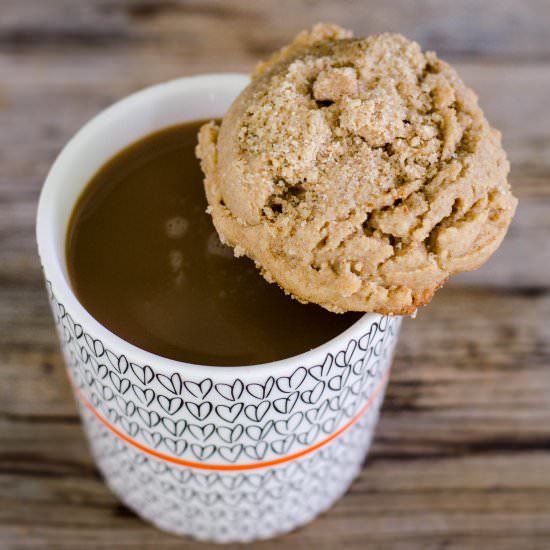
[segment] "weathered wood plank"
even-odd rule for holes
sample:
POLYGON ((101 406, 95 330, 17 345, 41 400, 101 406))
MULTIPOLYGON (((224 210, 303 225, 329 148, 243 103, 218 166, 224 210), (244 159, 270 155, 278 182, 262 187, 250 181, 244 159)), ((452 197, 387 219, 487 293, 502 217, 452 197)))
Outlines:
MULTIPOLYGON (((421 460, 403 464, 396 461, 377 461, 366 467, 348 494, 318 522, 280 539, 254 545, 265 550, 277 548, 364 548, 367 541, 377 548, 440 548, 446 539, 450 548, 476 548, 476 544, 487 544, 491 547, 517 548, 520 541, 533 543, 528 548, 543 548, 542 543, 550 534, 550 504, 545 474, 550 465, 550 459, 541 455, 525 454, 512 458, 481 458, 449 459, 441 461, 421 460), (519 463, 528 473, 519 480, 516 474, 519 463)), ((28 544, 38 544, 45 539, 54 548, 142 547, 168 548, 182 544, 182 540, 161 533, 141 522, 117 503, 100 481, 89 476, 76 477, 72 476, 52 477, 46 485, 39 477, 0 476, 0 543, 20 540, 23 533, 28 544)), ((216 548, 187 541, 184 548, 216 548)))
POLYGON ((21 2, 17 0, 2 0, 0 24, 0 43, 14 49, 40 47, 70 46, 110 48, 118 44, 165 46, 179 45, 188 57, 213 58, 265 55, 288 40, 289 36, 319 20, 336 22, 364 35, 387 31, 402 32, 419 41, 428 49, 435 49, 450 57, 492 56, 496 58, 531 59, 547 59, 550 54, 550 38, 547 29, 550 6, 543 0, 525 0, 520 5, 514 0, 502 0, 498 2, 420 2, 374 0, 366 4, 360 0, 349 0, 344 4, 327 0, 297 2, 290 0, 271 0, 260 2, 241 0, 218 1, 214 0, 94 0, 83 3, 64 0, 42 0, 38 2, 21 2))

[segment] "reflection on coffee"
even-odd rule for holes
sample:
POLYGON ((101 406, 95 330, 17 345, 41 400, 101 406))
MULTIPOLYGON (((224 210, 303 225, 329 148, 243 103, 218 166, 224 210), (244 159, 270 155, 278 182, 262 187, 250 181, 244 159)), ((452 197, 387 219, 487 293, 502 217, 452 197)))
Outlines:
POLYGON ((193 363, 215 365, 249 365, 290 357, 322 344, 343 331, 359 318, 359 314, 333 314, 315 305, 303 305, 286 296, 279 288, 264 281, 249 259, 235 259, 231 249, 221 244, 207 213, 201 171, 194 153, 197 131, 203 120, 158 131, 126 148, 101 168, 86 187, 74 210, 67 235, 66 254, 70 281, 79 300, 96 319, 113 332, 138 347, 165 357, 193 363))

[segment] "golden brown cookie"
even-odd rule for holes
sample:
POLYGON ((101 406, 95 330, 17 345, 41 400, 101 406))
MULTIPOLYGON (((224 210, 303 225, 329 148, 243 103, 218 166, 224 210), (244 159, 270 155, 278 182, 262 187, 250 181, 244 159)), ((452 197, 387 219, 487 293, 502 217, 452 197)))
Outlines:
POLYGON ((361 39, 350 38, 350 33, 332 25, 318 25, 257 68, 252 81, 231 106, 220 127, 211 122, 201 128, 197 153, 202 162, 210 214, 222 240, 235 248, 235 254, 252 257, 267 281, 275 282, 301 302, 315 302, 334 312, 353 310, 406 315, 427 302, 451 274, 477 268, 498 248, 517 206, 507 181, 509 166, 497 131, 489 126, 472 91, 465 86, 452 67, 400 35, 387 34, 361 39))

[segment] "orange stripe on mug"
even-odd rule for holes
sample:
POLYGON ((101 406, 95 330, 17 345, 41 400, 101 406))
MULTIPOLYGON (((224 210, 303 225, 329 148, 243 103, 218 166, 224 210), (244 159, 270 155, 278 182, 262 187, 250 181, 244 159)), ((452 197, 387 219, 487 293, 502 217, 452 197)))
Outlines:
POLYGON ((78 397, 82 403, 104 426, 121 439, 143 452, 159 459, 172 463, 197 469, 221 471, 238 471, 262 468, 277 465, 297 459, 314 451, 324 446, 342 434, 359 420, 367 411, 383 390, 389 377, 389 371, 380 381, 365 404, 352 418, 336 431, 326 438, 311 446, 298 452, 276 459, 260 462, 245 464, 212 464, 190 461, 170 456, 145 446, 127 436, 106 420, 87 399, 82 392, 74 383, 69 373, 69 379, 78 397))

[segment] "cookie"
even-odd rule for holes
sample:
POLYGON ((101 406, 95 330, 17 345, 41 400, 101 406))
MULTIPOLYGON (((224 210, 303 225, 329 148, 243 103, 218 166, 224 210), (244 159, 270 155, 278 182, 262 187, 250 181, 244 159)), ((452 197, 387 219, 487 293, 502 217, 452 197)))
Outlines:
POLYGON ((212 219, 222 241, 233 247, 236 255, 246 255, 253 259, 265 278, 302 302, 314 302, 334 312, 361 311, 388 314, 409 314, 430 301, 434 293, 452 274, 478 268, 497 249, 507 230, 517 204, 507 181, 509 165, 498 134, 487 122, 472 91, 466 87, 452 67, 399 34, 385 34, 355 40, 349 32, 332 25, 318 25, 256 68, 250 85, 238 96, 219 126, 213 122, 201 127, 197 151, 205 176, 205 187, 212 219))

